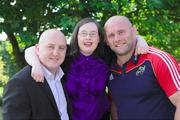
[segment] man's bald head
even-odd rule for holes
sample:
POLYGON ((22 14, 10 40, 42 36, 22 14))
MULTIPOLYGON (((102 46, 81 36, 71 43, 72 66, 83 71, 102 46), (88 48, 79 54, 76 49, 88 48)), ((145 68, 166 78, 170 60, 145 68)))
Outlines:
POLYGON ((130 28, 132 25, 132 24, 128 18, 124 16, 113 16, 109 18, 106 22, 104 26, 105 29, 107 29, 107 28, 112 26, 112 25, 117 23, 121 24, 125 24, 129 26, 130 28))
POLYGON ((60 38, 66 42, 65 40, 66 40, 64 35, 60 30, 53 28, 54 29, 49 29, 43 32, 40 37, 39 40, 39 44, 41 44, 45 42, 43 41, 54 39, 60 38))

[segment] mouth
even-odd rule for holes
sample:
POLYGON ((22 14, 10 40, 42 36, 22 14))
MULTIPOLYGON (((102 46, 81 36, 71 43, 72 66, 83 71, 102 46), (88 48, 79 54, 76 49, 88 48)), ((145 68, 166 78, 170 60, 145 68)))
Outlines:
POLYGON ((57 58, 50 58, 51 61, 56 62, 60 59, 57 58))
POLYGON ((92 46, 93 43, 91 42, 86 42, 85 41, 84 46, 88 47, 92 46))
POLYGON ((121 47, 125 45, 127 43, 122 43, 118 44, 115 44, 115 47, 121 47))

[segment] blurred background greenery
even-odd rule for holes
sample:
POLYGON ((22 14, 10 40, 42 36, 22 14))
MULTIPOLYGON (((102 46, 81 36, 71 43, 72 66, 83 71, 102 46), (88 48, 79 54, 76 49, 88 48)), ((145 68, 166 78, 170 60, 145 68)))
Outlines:
POLYGON ((130 18, 135 26, 138 28, 139 34, 143 36, 147 40, 148 44, 157 47, 170 53, 180 62, 180 8, 180 4, 179 0, 30 0, 0 0, 0 42, 0 100, 1 100, 3 91, 3 87, 12 75, 27 64, 24 59, 24 51, 27 47, 35 44, 38 40, 39 35, 45 30, 49 28, 55 27, 59 27, 63 31, 67 38, 70 38, 75 25, 80 19, 87 17, 91 17, 96 19, 102 26, 109 17, 113 15, 124 15, 130 18))

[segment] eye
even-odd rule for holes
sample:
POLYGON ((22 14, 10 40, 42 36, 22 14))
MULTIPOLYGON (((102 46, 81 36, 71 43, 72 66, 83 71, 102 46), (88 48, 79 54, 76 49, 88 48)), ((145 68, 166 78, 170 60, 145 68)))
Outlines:
POLYGON ((88 35, 90 35, 90 37, 96 37, 97 36, 97 32, 92 32, 88 35))
POLYGON ((52 45, 48 45, 48 49, 54 49, 54 46, 52 45))
POLYGON ((116 33, 118 33, 118 35, 120 35, 124 33, 126 31, 122 30, 120 30, 116 33))
POLYGON ((108 39, 113 39, 114 38, 114 34, 109 34, 108 37, 108 39))
POLYGON ((68 48, 65 46, 61 46, 60 45, 59 50, 64 51, 68 48))
POLYGON ((83 37, 85 37, 89 34, 86 32, 82 32, 78 34, 81 35, 83 37))

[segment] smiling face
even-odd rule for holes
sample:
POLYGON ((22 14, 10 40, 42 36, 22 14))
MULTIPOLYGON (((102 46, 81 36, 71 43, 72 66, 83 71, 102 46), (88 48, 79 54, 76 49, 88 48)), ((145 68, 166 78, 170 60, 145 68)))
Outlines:
POLYGON ((92 54, 95 50, 97 47, 100 40, 99 39, 98 29, 95 23, 91 22, 90 22, 88 23, 87 23, 83 25, 79 28, 78 35, 78 44, 80 51, 83 55, 88 56, 92 54))
POLYGON ((61 65, 65 58, 66 50, 67 49, 66 42, 64 35, 59 31, 54 29, 51 29, 46 31, 41 35, 40 39, 39 44, 36 45, 36 52, 39 58, 41 63, 49 70, 53 73, 56 72, 56 71, 60 64, 61 65))
POLYGON ((107 37, 107 43, 114 52, 119 56, 123 56, 129 54, 132 52, 135 46, 135 38, 136 30, 131 24, 129 20, 124 17, 115 16, 117 17, 113 17, 107 21, 105 25, 105 29, 107 37))

